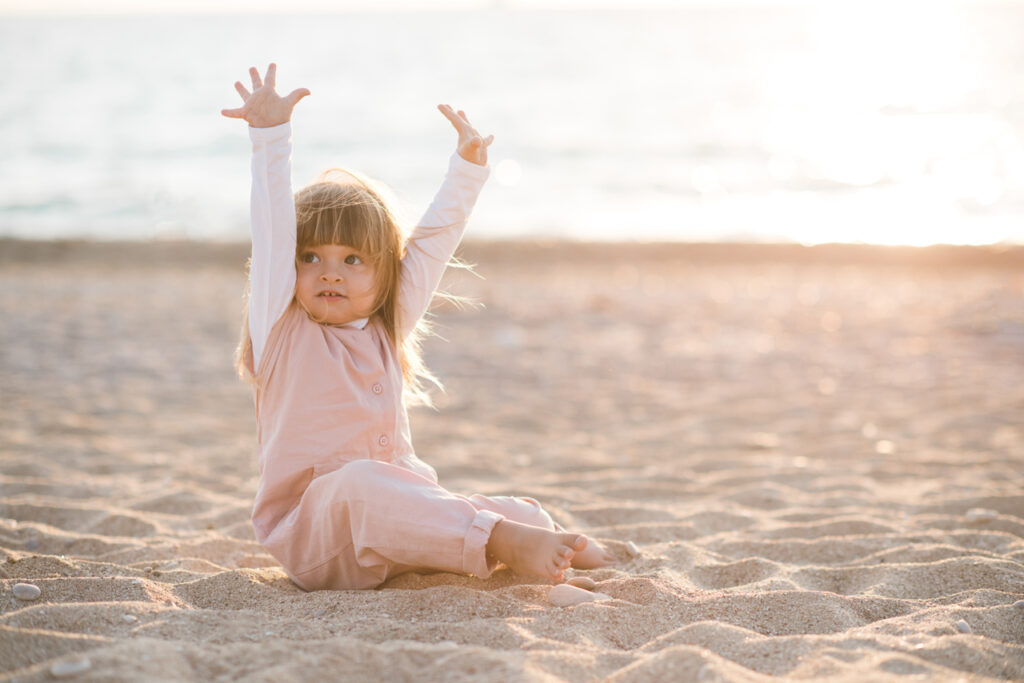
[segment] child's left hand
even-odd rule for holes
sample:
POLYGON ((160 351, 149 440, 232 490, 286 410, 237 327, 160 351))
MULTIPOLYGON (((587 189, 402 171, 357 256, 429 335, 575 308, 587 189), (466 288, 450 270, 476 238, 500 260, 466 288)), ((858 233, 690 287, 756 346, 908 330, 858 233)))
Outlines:
POLYGON ((489 135, 486 139, 481 137, 474 127, 469 123, 468 118, 462 110, 456 112, 450 105, 438 105, 439 111, 449 120, 458 132, 457 152, 465 160, 483 166, 487 166, 487 149, 494 139, 494 135, 489 135))

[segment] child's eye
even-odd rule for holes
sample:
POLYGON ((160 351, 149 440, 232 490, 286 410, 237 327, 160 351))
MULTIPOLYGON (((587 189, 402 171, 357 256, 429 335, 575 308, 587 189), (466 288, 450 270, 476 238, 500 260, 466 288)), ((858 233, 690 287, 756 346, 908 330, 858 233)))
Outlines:
POLYGON ((362 259, 356 254, 349 254, 345 259, 345 263, 351 265, 357 265, 363 263, 362 259))
POLYGON ((303 252, 299 258, 300 262, 305 263, 315 263, 319 261, 319 257, 313 252, 303 252))

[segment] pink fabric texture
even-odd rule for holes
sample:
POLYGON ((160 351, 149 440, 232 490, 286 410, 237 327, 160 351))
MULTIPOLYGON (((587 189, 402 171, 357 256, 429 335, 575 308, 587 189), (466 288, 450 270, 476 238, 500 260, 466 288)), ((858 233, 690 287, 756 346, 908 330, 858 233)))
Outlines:
POLYGON ((322 520, 308 531, 313 537, 308 539, 322 558, 306 568, 289 573, 293 581, 307 591, 327 587, 356 589, 375 587, 395 575, 414 570, 432 570, 471 574, 485 579, 495 568, 495 562, 486 558, 486 543, 495 524, 506 517, 523 523, 542 522, 545 515, 535 504, 511 498, 492 499, 481 495, 466 497, 447 491, 421 471, 426 465, 410 456, 393 463, 358 459, 314 480, 303 497, 296 517, 322 520), (347 543, 339 544, 338 539, 347 537, 347 543))
POLYGON ((252 519, 259 542, 280 561, 293 582, 306 590, 371 588, 402 572, 420 569, 469 573, 485 579, 496 566, 486 558, 486 545, 495 524, 503 518, 554 530, 552 519, 534 499, 503 496, 460 496, 439 486, 436 472, 412 453, 407 416, 401 404, 401 378, 394 352, 374 322, 362 329, 324 326, 310 320, 297 306, 291 306, 271 335, 257 384, 258 435, 261 443, 261 477, 252 519))
MULTIPOLYGON (((415 456, 402 394, 403 382, 397 349, 375 318, 361 326, 329 326, 312 321, 290 297, 294 287, 295 218, 290 183, 290 125, 252 130, 253 152, 253 260, 251 269, 250 334, 252 338, 260 480, 251 518, 257 539, 282 565, 294 582, 306 590, 373 588, 398 573, 414 570, 439 570, 488 576, 496 566, 486 557, 486 544, 495 525, 504 518, 553 529, 552 519, 533 498, 459 496, 440 487, 435 470, 415 456)), ((402 335, 407 333, 422 316, 465 227, 466 221, 489 171, 453 155, 444 184, 408 241, 403 259, 398 313, 402 335)))

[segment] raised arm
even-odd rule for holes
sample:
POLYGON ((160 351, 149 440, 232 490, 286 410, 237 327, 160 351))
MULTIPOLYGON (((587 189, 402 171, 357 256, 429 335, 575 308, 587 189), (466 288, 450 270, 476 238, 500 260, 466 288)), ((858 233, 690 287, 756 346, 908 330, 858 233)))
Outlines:
POLYGON ((234 86, 245 102, 241 108, 221 110, 225 116, 244 119, 250 123, 249 133, 252 144, 252 178, 251 201, 252 256, 250 267, 250 294, 248 308, 249 331, 253 353, 254 373, 258 371, 261 356, 272 327, 287 308, 294 294, 295 268, 296 217, 291 182, 291 136, 290 117, 295 104, 310 92, 305 89, 297 89, 284 99, 275 92, 276 65, 270 64, 263 80, 255 68, 249 69, 253 87, 251 94, 239 81, 234 86))
POLYGON ((253 350, 254 374, 258 369, 264 347, 273 326, 285 311, 294 296, 295 282, 296 217, 291 181, 291 139, 290 122, 270 128, 249 128, 253 147, 252 166, 252 182, 250 202, 252 245, 250 269, 250 292, 248 308, 249 331, 253 350))
POLYGON ((399 322, 400 331, 403 336, 409 334, 426 311, 445 269, 459 242, 480 191, 489 174, 487 163, 487 150, 494 137, 482 138, 469 122, 463 111, 455 112, 449 105, 442 105, 438 108, 454 126, 459 135, 456 152, 451 157, 447 174, 433 201, 410 236, 402 262, 399 302, 400 311, 399 322))

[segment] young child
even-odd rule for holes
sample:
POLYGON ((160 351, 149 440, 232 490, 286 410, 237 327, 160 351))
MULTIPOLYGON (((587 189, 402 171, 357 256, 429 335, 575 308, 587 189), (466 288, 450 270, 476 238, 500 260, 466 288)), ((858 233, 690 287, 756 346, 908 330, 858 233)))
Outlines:
POLYGON ((310 92, 301 88, 282 98, 275 91, 276 66, 271 63, 263 79, 251 68, 252 92, 236 81, 244 106, 221 111, 225 116, 247 120, 253 146, 251 207, 252 249, 247 320, 239 350, 239 370, 255 389, 260 479, 252 516, 257 540, 281 563, 292 580, 305 590, 373 588, 402 572, 433 569, 488 577, 501 562, 518 572, 560 582, 567 567, 592 568, 613 563, 613 556, 586 536, 565 532, 533 498, 453 494, 438 485, 436 470, 417 458, 412 447, 404 395, 417 395, 419 377, 428 377, 418 355, 417 328, 458 242, 488 172, 487 155, 493 136, 482 139, 463 112, 439 106, 459 135, 442 187, 407 241, 393 213, 371 183, 352 172, 325 178, 292 196, 290 171, 292 108, 310 92))

